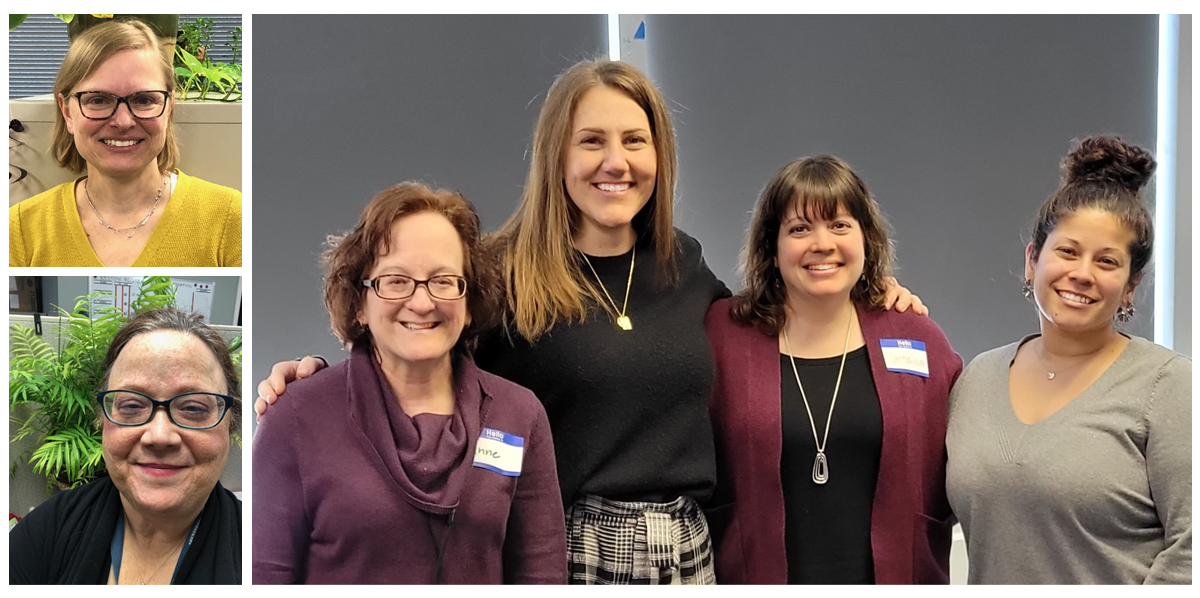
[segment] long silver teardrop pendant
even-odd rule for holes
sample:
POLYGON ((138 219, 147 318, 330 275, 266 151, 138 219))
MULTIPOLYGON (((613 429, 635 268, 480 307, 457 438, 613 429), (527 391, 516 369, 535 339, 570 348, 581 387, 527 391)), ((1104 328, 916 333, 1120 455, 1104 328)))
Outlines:
POLYGON ((827 459, 823 452, 819 451, 814 462, 812 477, 813 482, 817 484, 825 484, 829 478, 829 468, 827 459))

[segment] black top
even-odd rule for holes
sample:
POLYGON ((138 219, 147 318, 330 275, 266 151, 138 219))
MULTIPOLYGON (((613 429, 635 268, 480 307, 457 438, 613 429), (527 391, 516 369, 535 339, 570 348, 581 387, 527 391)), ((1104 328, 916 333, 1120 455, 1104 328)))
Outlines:
MULTIPOLYGON (((584 323, 557 325, 532 345, 515 334, 513 343, 498 335, 485 339, 476 354, 477 365, 532 390, 545 406, 554 440, 559 478, 565 505, 589 493, 614 500, 665 502, 684 496, 706 502, 715 486, 716 469, 713 436, 708 411, 714 364, 704 329, 704 317, 711 302, 730 293, 704 263, 698 241, 677 230, 679 286, 663 288, 655 280, 657 260, 652 248, 639 241, 634 277, 627 304, 633 330, 620 330, 609 313, 596 307, 584 323)), ((623 303, 632 252, 612 257, 587 257, 615 301, 623 303)), ((585 276, 592 277, 591 270, 579 258, 585 276)))
MULTIPOLYGON (((788 355, 780 355, 781 409, 783 448, 780 473, 784 495, 788 584, 874 584, 870 531, 872 504, 878 475, 882 440, 882 415, 878 394, 874 386, 866 346, 849 352, 825 449, 829 470, 828 482, 821 486, 813 482, 813 467, 817 452, 810 421, 788 355)), ((817 359, 794 359, 815 422, 818 436, 824 439, 826 421, 841 361, 840 356, 817 359)))
MULTIPOLYGON (((111 568, 111 543, 122 508, 119 491, 108 476, 85 485, 56 494, 33 510, 9 533, 10 553, 10 585, 33 584, 106 584, 111 568)), ((200 517, 200 523, 190 547, 176 570, 172 584, 241 585, 241 501, 218 483, 211 491, 200 517)))

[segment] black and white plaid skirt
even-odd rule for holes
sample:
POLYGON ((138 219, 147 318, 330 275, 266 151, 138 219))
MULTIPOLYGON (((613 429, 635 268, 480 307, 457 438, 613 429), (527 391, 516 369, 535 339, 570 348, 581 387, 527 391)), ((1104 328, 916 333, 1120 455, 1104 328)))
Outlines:
POLYGON ((566 511, 570 584, 715 584, 712 548, 708 527, 701 510, 693 499, 682 497, 670 503, 622 502, 589 495, 573 503, 566 511))

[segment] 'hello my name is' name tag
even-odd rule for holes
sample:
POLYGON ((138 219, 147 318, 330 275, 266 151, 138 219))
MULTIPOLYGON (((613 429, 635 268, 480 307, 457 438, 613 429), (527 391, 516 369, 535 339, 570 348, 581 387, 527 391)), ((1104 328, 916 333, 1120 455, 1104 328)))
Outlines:
POLYGON ((524 441, 522 437, 489 428, 484 428, 478 440, 474 458, 474 466, 490 470, 505 476, 516 477, 520 475, 522 465, 524 441))
POLYGON ((881 349, 887 370, 891 372, 905 373, 929 378, 929 367, 925 344, 921 341, 900 339, 880 339, 881 349))

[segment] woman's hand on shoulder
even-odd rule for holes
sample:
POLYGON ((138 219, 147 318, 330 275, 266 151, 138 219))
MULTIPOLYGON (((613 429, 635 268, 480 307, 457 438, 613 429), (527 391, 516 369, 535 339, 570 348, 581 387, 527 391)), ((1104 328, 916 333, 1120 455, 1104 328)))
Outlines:
POLYGON ((901 286, 895 277, 886 277, 888 287, 883 308, 887 310, 894 310, 898 312, 904 312, 911 308, 913 312, 919 315, 928 316, 929 310, 917 295, 913 294, 910 290, 905 287, 901 286))
POLYGON ((256 421, 260 421, 270 406, 275 403, 284 392, 287 384, 311 376, 328 365, 324 358, 317 356, 305 356, 304 358, 276 363, 272 368, 270 375, 258 384, 258 396, 255 401, 256 421))

